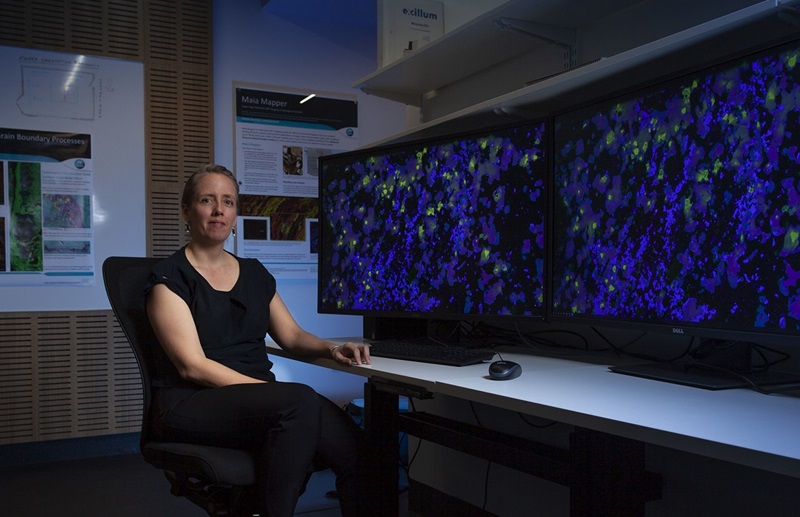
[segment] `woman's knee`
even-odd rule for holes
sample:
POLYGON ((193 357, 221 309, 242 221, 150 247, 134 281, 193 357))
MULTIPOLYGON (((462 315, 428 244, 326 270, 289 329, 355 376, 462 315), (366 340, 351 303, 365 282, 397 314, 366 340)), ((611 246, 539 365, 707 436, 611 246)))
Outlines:
POLYGON ((290 400, 299 406, 310 408, 319 412, 321 405, 318 394, 314 389, 307 385, 298 383, 281 383, 282 395, 286 400, 290 400))
POLYGON ((306 385, 295 383, 284 383, 282 396, 285 397, 287 405, 287 412, 285 416, 303 419, 309 424, 313 424, 318 426, 321 420, 321 403, 319 395, 310 387, 306 385))

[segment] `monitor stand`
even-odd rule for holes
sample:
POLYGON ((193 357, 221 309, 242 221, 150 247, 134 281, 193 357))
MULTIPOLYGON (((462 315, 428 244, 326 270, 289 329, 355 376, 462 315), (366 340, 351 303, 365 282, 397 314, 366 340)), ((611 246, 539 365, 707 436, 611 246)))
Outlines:
POLYGON ((766 371, 738 374, 704 366, 700 364, 687 363, 683 364, 659 363, 644 364, 625 366, 613 366, 609 368, 612 372, 711 390, 717 390, 759 387, 767 388, 772 387, 796 385, 800 384, 800 375, 782 372, 766 371))
POLYGON ((425 338, 427 335, 428 320, 420 318, 401 318, 364 316, 363 321, 363 337, 368 340, 373 341, 377 341, 389 339, 414 339, 425 338))
POLYGON ((800 386, 800 375, 774 371, 754 362, 754 351, 760 346, 750 342, 710 338, 704 340, 688 354, 687 359, 679 362, 642 364, 630 366, 616 366, 609 368, 614 372, 711 390, 718 390, 742 388, 768 389, 780 386, 800 386))

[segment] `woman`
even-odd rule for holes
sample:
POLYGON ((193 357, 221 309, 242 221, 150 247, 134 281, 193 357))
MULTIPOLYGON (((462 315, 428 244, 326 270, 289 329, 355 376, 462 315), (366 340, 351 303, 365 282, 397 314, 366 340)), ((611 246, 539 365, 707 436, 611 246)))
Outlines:
POLYGON ((338 346, 307 333, 297 324, 277 292, 274 278, 256 259, 241 259, 224 250, 224 243, 235 227, 238 204, 238 185, 232 173, 222 166, 209 165, 194 173, 187 182, 182 197, 182 212, 192 237, 190 243, 154 267, 147 289, 147 313, 159 340, 174 368, 154 392, 154 421, 159 438, 251 449, 256 455, 261 511, 270 516, 291 516, 314 459, 332 467, 337 476, 337 487, 344 516, 366 512, 366 501, 359 500, 360 429, 341 409, 303 384, 276 382, 263 342, 267 333, 279 346, 297 355, 331 357, 343 364, 370 364, 368 346, 351 343, 338 346))

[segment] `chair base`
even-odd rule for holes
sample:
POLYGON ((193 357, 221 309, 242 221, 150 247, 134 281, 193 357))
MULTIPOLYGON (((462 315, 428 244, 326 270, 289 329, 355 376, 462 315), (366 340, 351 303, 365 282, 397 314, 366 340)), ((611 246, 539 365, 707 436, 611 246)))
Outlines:
POLYGON ((210 485, 187 475, 170 471, 164 471, 165 476, 169 482, 171 487, 170 491, 172 495, 186 498, 196 505, 202 508, 212 517, 250 517, 258 513, 257 506, 257 495, 252 487, 245 487, 226 485, 210 485))

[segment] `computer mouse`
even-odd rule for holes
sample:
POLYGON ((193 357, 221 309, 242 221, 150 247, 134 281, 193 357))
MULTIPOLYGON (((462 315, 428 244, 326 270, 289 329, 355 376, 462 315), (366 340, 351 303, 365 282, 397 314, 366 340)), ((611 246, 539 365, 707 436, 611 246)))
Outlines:
POLYGON ((522 370, 519 364, 511 361, 501 360, 492 362, 489 367, 489 375, 492 380, 510 380, 519 377, 522 370))

